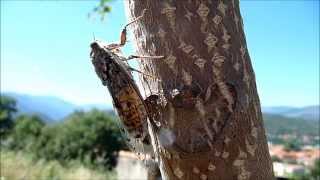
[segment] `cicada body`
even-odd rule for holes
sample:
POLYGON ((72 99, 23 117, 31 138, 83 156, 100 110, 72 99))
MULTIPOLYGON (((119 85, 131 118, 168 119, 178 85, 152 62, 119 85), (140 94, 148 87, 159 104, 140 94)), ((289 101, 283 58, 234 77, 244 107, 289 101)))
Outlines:
POLYGON ((91 51, 92 62, 95 68, 96 73, 101 80, 103 85, 107 87, 113 100, 113 104, 115 109, 116 110, 125 129, 129 134, 130 137, 138 139, 144 141, 147 135, 147 120, 148 114, 143 99, 133 78, 128 66, 125 61, 125 58, 118 55, 114 52, 108 48, 108 46, 99 41, 96 41, 91 44, 92 52, 91 51))

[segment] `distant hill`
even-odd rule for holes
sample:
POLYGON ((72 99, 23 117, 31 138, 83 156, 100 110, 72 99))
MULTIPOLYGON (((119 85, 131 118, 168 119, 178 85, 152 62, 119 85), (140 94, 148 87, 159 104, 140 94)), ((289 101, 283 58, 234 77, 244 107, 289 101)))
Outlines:
MULTIPOLYGON (((57 97, 47 96, 34 96, 25 94, 13 93, 9 92, 4 94, 12 97, 17 100, 18 110, 23 113, 30 113, 28 114, 34 113, 38 114, 45 119, 49 121, 57 121, 61 120, 65 117, 71 113, 76 110, 82 110, 87 111, 93 108, 96 108, 101 110, 105 110, 111 113, 112 109, 111 101, 109 104, 92 104, 80 106, 73 104, 62 99, 57 97)), ((312 106, 300 108, 290 107, 286 107, 262 107, 262 112, 267 115, 264 117, 269 117, 273 115, 279 115, 283 118, 286 117, 291 120, 293 118, 308 120, 319 120, 319 106, 312 106)))
POLYGON ((267 133, 274 134, 288 134, 307 135, 314 136, 319 135, 319 126, 318 122, 312 121, 307 121, 303 119, 299 118, 295 118, 285 117, 280 115, 270 114, 263 114, 263 118, 265 126, 267 133))
POLYGON ((262 112, 268 114, 280 115, 286 117, 297 118, 301 118, 306 120, 310 120, 319 121, 320 117, 319 113, 320 109, 320 106, 318 105, 314 105, 316 106, 310 106, 298 108, 294 107, 278 106, 280 107, 262 107, 262 112))
POLYGON ((49 96, 35 96, 24 94, 14 93, 8 92, 10 93, 5 93, 3 94, 14 98, 17 102, 17 106, 19 113, 36 114, 40 115, 42 118, 48 122, 57 121, 61 120, 71 113, 76 110, 82 110, 86 111, 95 108, 102 110, 109 110, 110 112, 111 106, 105 105, 98 105, 100 104, 94 105, 95 104, 90 105, 78 106, 57 97, 49 96))
POLYGON ((291 139, 295 139, 298 143, 306 145, 317 145, 319 142, 318 138, 320 129, 319 125, 319 121, 306 120, 301 118, 297 118, 285 117, 280 115, 270 114, 263 114, 264 125, 267 133, 268 140, 272 142, 277 144, 279 143, 281 144, 287 141, 288 135, 291 136, 291 139))

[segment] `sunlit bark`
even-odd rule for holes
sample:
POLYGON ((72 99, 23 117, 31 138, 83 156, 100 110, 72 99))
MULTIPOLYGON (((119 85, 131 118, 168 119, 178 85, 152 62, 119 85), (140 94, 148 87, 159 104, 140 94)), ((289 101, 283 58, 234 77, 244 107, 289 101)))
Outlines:
POLYGON ((148 11, 143 19, 132 26, 137 52, 141 55, 165 55, 164 59, 141 61, 140 66, 144 73, 157 77, 156 79, 141 75, 142 82, 146 96, 153 94, 160 96, 160 102, 157 107, 152 107, 158 111, 155 120, 160 125, 152 134, 156 155, 159 159, 160 168, 163 179, 260 179, 273 179, 273 172, 264 129, 260 104, 255 81, 255 77, 248 52, 239 7, 239 2, 235 0, 221 1, 201 0, 125 0, 129 19, 139 16, 144 9, 148 11))

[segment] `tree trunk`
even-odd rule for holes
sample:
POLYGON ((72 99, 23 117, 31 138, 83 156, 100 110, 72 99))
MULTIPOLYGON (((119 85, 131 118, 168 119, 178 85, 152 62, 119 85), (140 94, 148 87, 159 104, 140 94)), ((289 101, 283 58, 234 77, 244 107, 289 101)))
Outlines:
POLYGON ((152 94, 160 96, 157 106, 152 107, 156 113, 154 121, 159 125, 151 133, 154 149, 158 158, 162 179, 202 179, 252 179, 256 180, 273 179, 273 170, 266 139, 259 99, 256 87, 254 74, 247 49, 238 0, 142 0, 125 0, 129 19, 139 16, 144 9, 148 11, 143 19, 132 26, 135 42, 139 55, 165 55, 164 59, 141 61, 140 68, 145 74, 154 75, 157 79, 146 76, 141 77, 143 87, 146 97, 152 94))

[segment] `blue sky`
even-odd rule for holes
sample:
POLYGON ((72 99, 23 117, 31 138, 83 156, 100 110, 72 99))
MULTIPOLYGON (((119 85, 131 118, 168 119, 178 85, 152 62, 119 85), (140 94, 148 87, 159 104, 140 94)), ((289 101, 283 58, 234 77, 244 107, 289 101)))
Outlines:
MULTIPOLYGON (((35 95, 57 96, 78 105, 89 104, 112 104, 106 89, 101 84, 94 71, 90 61, 89 54, 90 50, 89 45, 93 38, 93 32, 96 38, 111 42, 117 41, 121 29, 126 22, 125 14, 122 0, 115 0, 111 3, 112 9, 111 13, 107 14, 105 21, 101 21, 99 16, 88 18, 87 14, 97 5, 97 1, 1 1, 1 92, 14 92, 35 95)), ((250 56, 254 67, 260 99, 263 106, 302 106, 319 104, 319 1, 264 1, 258 0, 256 1, 241 1, 241 8, 250 56)), ((123 50, 126 55, 135 54, 130 42, 123 50)))

